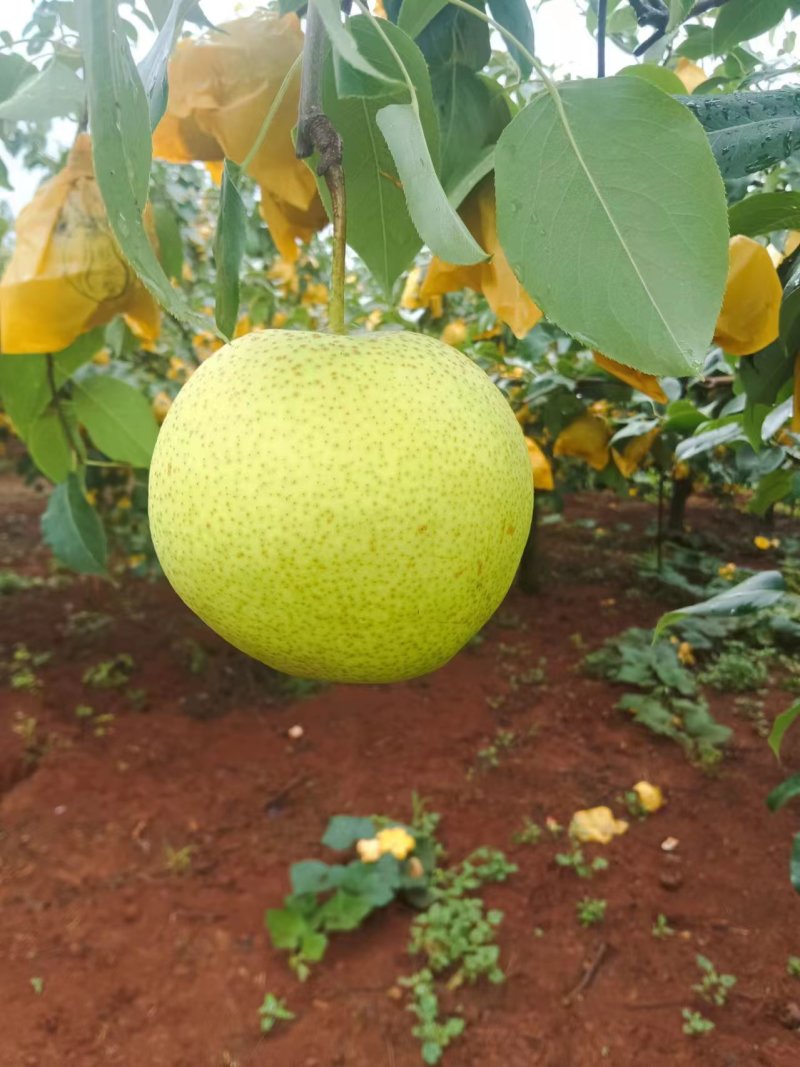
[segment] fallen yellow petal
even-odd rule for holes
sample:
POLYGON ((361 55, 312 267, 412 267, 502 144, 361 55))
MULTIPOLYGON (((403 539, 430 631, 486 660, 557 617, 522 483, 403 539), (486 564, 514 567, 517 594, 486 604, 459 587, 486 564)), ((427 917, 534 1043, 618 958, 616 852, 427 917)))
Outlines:
POLYGON ((579 842, 607 844, 616 836, 624 834, 629 827, 627 821, 615 818, 610 808, 606 806, 601 806, 590 809, 580 810, 573 815, 569 829, 570 836, 579 842))

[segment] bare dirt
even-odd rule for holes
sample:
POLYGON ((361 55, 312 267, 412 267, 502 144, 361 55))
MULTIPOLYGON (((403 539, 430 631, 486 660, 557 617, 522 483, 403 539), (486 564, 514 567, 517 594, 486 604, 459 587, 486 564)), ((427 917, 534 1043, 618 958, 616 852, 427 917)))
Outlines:
MULTIPOLYGON (((335 938, 325 960, 301 986, 267 939, 262 916, 287 893, 289 864, 322 854, 318 841, 331 814, 409 815, 412 789, 442 815, 441 836, 454 862, 481 844, 504 849, 520 871, 485 897, 506 914, 500 933, 506 984, 461 989, 447 1000, 468 1018, 466 1033, 444 1056, 444 1067, 757 1067, 796 1067, 800 1054, 800 982, 785 973, 788 954, 800 954, 800 902, 787 882, 788 851, 797 813, 768 814, 763 797, 786 774, 726 694, 713 699, 713 712, 735 730, 726 758, 712 777, 689 764, 678 746, 637 727, 615 708, 620 690, 580 674, 579 635, 589 649, 630 625, 652 625, 666 604, 641 593, 634 557, 646 546, 652 507, 595 495, 570 500, 567 525, 543 530, 544 590, 532 598, 513 592, 478 644, 428 679, 385 687, 332 687, 293 702, 274 676, 226 647, 188 613, 164 584, 75 579, 0 596, 0 658, 7 662, 17 644, 53 657, 38 670, 40 690, 12 690, 7 670, 0 679, 0 1063, 4 1067, 412 1067, 421 1062, 410 1016, 396 996, 397 978, 415 968, 406 951, 411 913, 398 904, 372 917, 360 931, 335 938), (604 849, 610 869, 586 883, 554 863, 557 841, 515 846, 510 839, 526 817, 567 822, 576 809, 609 802, 620 814, 619 796, 642 777, 663 786, 668 806, 604 849), (708 1007, 691 993, 698 951, 739 980, 725 1008, 708 1007), (128 685, 106 690, 84 686, 84 670, 124 653, 134 658, 128 685), (266 991, 284 997, 298 1018, 261 1038, 256 1011, 266 991), (518 741, 495 768, 468 773, 498 727, 513 730, 518 741), (586 894, 608 900, 605 924, 585 931, 576 922, 576 902, 586 894), (698 1008, 717 1024, 711 1035, 692 1039, 681 1032, 681 1008, 698 1008), (81 703, 112 717, 103 737, 74 711, 81 703), (546 658, 546 684, 512 688, 511 678, 539 665, 546 658), (659 941, 650 933, 656 915, 665 913, 677 934, 659 941), (191 846, 188 871, 170 869, 167 851, 191 846), (600 962, 583 992, 569 996, 602 949, 600 962), (596 519, 605 536, 573 523, 586 515, 596 519), (670 835, 679 843, 670 855, 660 846, 670 835)), ((48 555, 37 546, 41 498, 9 480, 0 482, 0 570, 46 575, 48 555)), ((691 522, 719 543, 724 558, 753 563, 754 520, 701 499, 690 505, 691 522)), ((789 695, 776 689, 765 697, 768 718, 787 707, 789 695)), ((785 767, 800 767, 799 731, 786 743, 785 767)))

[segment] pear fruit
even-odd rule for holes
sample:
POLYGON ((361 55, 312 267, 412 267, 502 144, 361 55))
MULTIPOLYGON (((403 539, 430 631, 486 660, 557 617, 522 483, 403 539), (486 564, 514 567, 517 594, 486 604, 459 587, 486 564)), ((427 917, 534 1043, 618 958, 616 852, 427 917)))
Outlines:
POLYGON ((161 427, 150 471, 149 508, 153 542, 167 577, 183 601, 214 630, 239 649, 281 671, 301 677, 359 683, 393 682, 426 673, 446 663, 493 614, 512 582, 528 534, 533 502, 531 468, 524 436, 505 398, 483 371, 461 353, 430 336, 401 332, 341 336, 267 329, 236 339, 205 361, 179 392, 161 427))

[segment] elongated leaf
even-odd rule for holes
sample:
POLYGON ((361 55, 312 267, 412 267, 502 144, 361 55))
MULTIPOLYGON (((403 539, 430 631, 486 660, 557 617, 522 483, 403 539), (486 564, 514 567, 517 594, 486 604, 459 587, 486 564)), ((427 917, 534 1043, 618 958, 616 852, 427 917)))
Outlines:
POLYGON ((467 196, 479 183, 485 177, 494 169, 494 146, 490 146, 484 148, 481 153, 467 170, 463 172, 459 179, 447 189, 448 198, 453 208, 458 208, 463 202, 467 196))
POLYGON ((159 256, 164 270, 170 279, 181 280, 183 265, 183 243, 180 227, 174 211, 167 203, 154 203, 153 208, 153 214, 159 249, 159 256))
POLYGON ((147 198, 151 160, 151 135, 148 102, 119 17, 115 0, 75 0, 85 65, 96 177, 105 203, 111 227, 125 256, 144 284, 170 313, 199 329, 208 329, 207 320, 191 312, 181 293, 172 287, 157 258, 144 227, 142 217, 147 198))
POLYGON ((769 167, 791 156, 800 146, 800 90, 784 89, 766 92, 738 92, 729 94, 683 97, 683 102, 695 115, 706 130, 717 163, 724 178, 737 178, 769 167))
POLYGON ((216 300, 215 313, 217 325, 221 333, 229 338, 233 335, 238 317, 240 298, 240 271, 245 248, 247 219, 246 211, 237 185, 241 171, 239 165, 225 159, 214 250, 216 272, 216 300))
POLYGON ((189 13, 197 4, 197 0, 172 0, 168 13, 150 50, 139 65, 139 72, 148 102, 151 129, 155 129, 166 109, 168 91, 167 80, 167 71, 168 61, 177 41, 184 21, 189 13))
POLYGON ((26 443, 32 459, 40 471, 54 483, 63 482, 68 476, 72 468, 72 450, 57 412, 49 408, 37 417, 30 429, 26 443))
POLYGON ((50 61, 42 71, 20 85, 12 96, 0 104, 0 119, 12 122, 45 122, 58 117, 79 117, 85 108, 86 100, 86 88, 81 78, 66 64, 55 59, 50 61))
MULTIPOLYGON (((39 354, 25 355, 0 355, 0 394, 5 409, 23 439, 27 437, 31 426, 38 416, 44 411, 51 399, 50 386, 47 369, 47 356, 39 354)), ((104 332, 102 328, 81 336, 66 349, 53 355, 55 388, 60 388, 78 368, 90 359, 99 349, 103 341, 104 332)))
MULTIPOLYGON (((507 102, 491 90, 487 80, 460 63, 439 64, 431 70, 432 91, 439 119, 440 135, 440 159, 439 176, 452 202, 454 189, 462 184, 469 173, 486 154, 487 149, 494 145, 510 118, 507 102)), ((464 197, 477 183, 478 177, 464 193, 464 197)))
POLYGON ((447 0, 403 0, 399 15, 397 25, 413 38, 419 35, 430 22, 447 4, 447 0))
POLYGON ((800 893, 800 831, 794 835, 790 859, 790 881, 796 893, 800 893))
POLYGON ((800 228, 800 192, 782 192, 754 194, 735 204, 729 210, 729 225, 731 235, 742 234, 753 237, 779 230, 800 228))
POLYGON ((767 798, 767 805, 772 812, 776 811, 783 807, 789 801, 800 794, 800 773, 791 776, 783 781, 781 784, 771 791, 767 798))
MULTIPOLYGON (((519 41, 529 53, 534 53, 534 32, 533 23, 527 0, 488 0, 489 10, 494 19, 519 41)), ((529 77, 532 69, 531 62, 515 43, 503 39, 510 54, 517 64, 523 78, 529 77)))
POLYGON ((768 31, 782 19, 789 7, 789 0, 728 0, 720 9, 713 27, 713 48, 716 55, 722 55, 740 42, 750 40, 768 31))
POLYGON ((790 359, 800 353, 800 258, 795 263, 791 274, 785 286, 780 315, 780 338, 790 359))
POLYGON ((362 82, 354 73, 367 76, 380 82, 387 81, 386 71, 378 68, 362 53, 348 28, 341 21, 340 0, 316 0, 316 5, 329 37, 334 54, 337 86, 343 95, 357 95, 362 82))
POLYGON ((73 396, 77 418, 85 427, 96 447, 111 459, 138 467, 148 467, 159 429, 147 400, 138 390, 119 379, 108 376, 96 375, 75 383, 73 396))
POLYGON ((800 699, 776 717, 768 738, 768 743, 776 758, 780 760, 780 750, 786 733, 798 717, 800 717, 800 699))
POLYGON ((60 561, 69 568, 80 573, 95 574, 106 574, 107 543, 105 533, 100 518, 85 498, 80 479, 72 472, 65 481, 56 486, 50 497, 41 523, 43 539, 60 561))
POLYGON ((773 405, 780 389, 792 376, 793 360, 789 355, 782 341, 777 340, 759 353, 739 361, 737 369, 745 391, 750 401, 754 403, 773 405))
POLYGON ((753 514, 764 515, 770 506, 784 499, 792 493, 795 483, 795 472, 788 468, 778 468, 762 476, 759 481, 757 489, 748 505, 748 511, 753 514))
MULTIPOLYGON (((387 293, 400 273, 408 268, 421 246, 421 241, 409 214, 403 190, 392 155, 376 123, 378 109, 392 103, 408 103, 408 89, 398 84, 399 68, 369 20, 360 15, 349 19, 351 31, 361 52, 393 80, 387 95, 368 99, 342 98, 337 91, 332 61, 328 61, 324 75, 323 98, 325 111, 342 137, 347 198, 350 206, 347 223, 348 244, 360 255, 387 293)), ((421 119, 431 156, 438 162, 438 126, 432 98, 428 68, 418 48, 405 33, 387 21, 382 26, 402 60, 417 91, 421 119)), ((320 191, 327 198, 327 191, 321 182, 320 191)))
POLYGON ((388 144, 402 181, 409 213, 420 236, 435 255, 452 264, 472 264, 488 258, 451 205, 439 180, 429 151, 418 112, 411 105, 392 104, 377 112, 376 121, 388 144))
POLYGON ((767 441, 783 427, 790 419, 792 415, 793 403, 791 396, 773 409, 765 418, 762 425, 762 440, 767 441))
POLYGON ((696 372, 703 363, 720 307, 728 270, 728 233, 724 189, 702 129, 677 101, 638 78, 613 78, 562 84, 557 98, 541 92, 520 112, 502 134, 495 153, 499 238, 516 275, 547 317, 588 346, 621 363, 655 375, 684 375, 696 372))
POLYGON ((676 457, 680 460, 687 460, 693 457, 707 452, 722 445, 726 445, 745 438, 740 419, 736 417, 729 417, 721 420, 717 420, 717 424, 696 434, 689 439, 681 441, 676 448, 676 457))
POLYGON ((654 632, 654 641, 663 634, 664 630, 687 615, 715 615, 732 616, 756 611, 770 606, 782 598, 785 592, 785 583, 780 571, 764 571, 756 574, 722 593, 712 597, 705 601, 666 613, 659 619, 654 632))

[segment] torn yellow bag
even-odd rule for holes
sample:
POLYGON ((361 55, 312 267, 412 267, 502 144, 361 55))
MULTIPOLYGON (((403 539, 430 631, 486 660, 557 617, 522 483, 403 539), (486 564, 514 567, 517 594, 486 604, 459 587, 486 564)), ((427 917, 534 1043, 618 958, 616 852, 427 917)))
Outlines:
MULTIPOLYGON (((0 351, 7 354, 57 352, 69 346, 78 336, 122 314, 131 329, 145 341, 154 341, 160 330, 160 312, 157 304, 127 263, 111 231, 101 194, 94 175, 90 137, 85 132, 78 136, 63 170, 41 186, 31 202, 20 212, 16 225, 16 242, 10 262, 0 282, 0 351)), ((146 211, 145 222, 155 245, 156 239, 146 211)))

